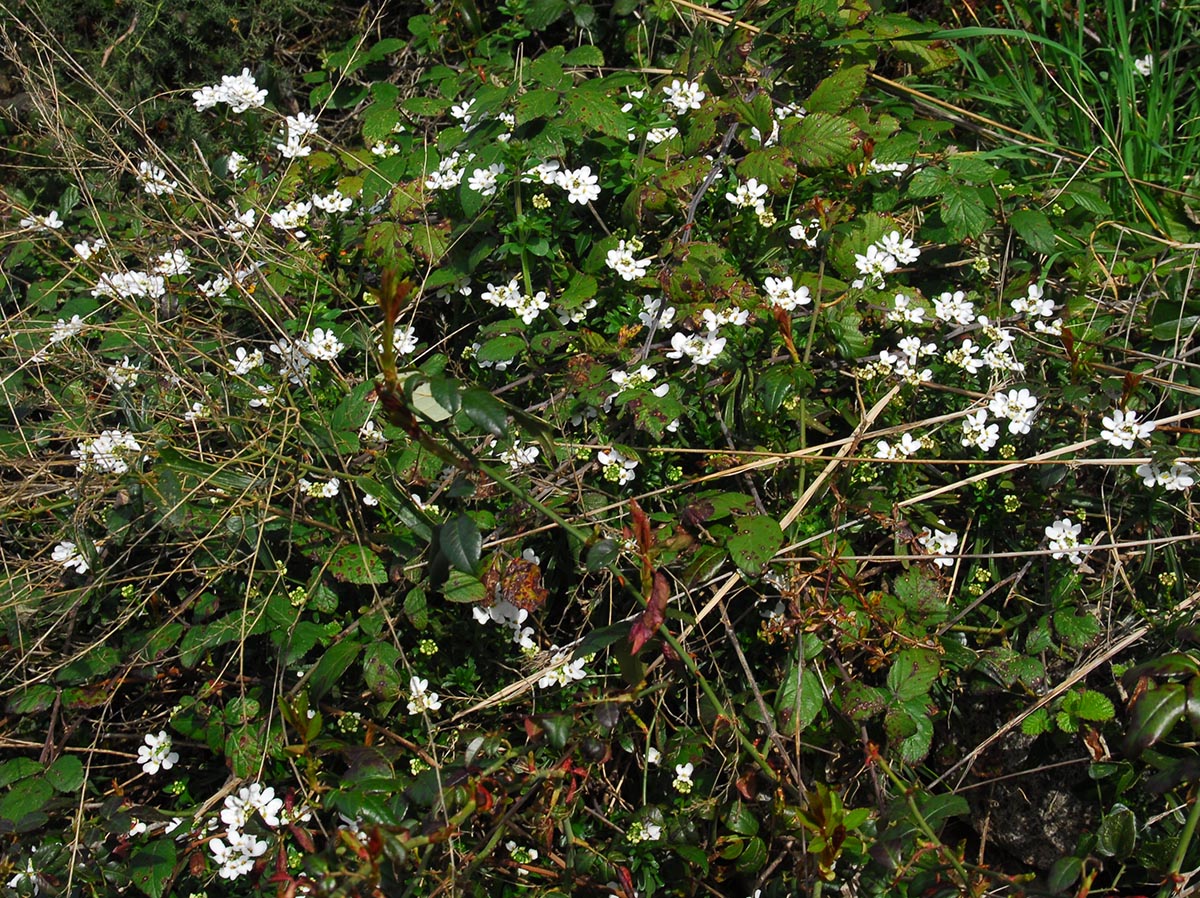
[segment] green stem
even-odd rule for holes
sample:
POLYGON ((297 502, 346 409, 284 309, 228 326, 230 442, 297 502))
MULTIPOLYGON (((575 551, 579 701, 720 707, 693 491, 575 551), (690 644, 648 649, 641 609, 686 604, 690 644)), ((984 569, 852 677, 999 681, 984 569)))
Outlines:
POLYGON ((1159 893, 1159 898, 1168 898, 1175 893, 1174 885, 1177 881, 1200 819, 1200 795, 1193 797, 1193 803, 1184 827, 1180 835, 1179 841, 1168 875, 1168 882, 1159 893))

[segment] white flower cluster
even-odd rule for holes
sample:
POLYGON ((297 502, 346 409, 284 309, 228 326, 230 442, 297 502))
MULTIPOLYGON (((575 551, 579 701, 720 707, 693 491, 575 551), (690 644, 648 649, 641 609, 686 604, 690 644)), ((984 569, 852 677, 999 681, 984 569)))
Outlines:
POLYGON ((117 428, 103 432, 93 439, 81 442, 78 448, 72 451, 71 455, 80 460, 78 467, 80 473, 94 472, 124 474, 129 470, 129 460, 142 451, 142 446, 132 435, 117 428))
POLYGON ((522 292, 517 278, 513 278, 506 284, 487 284, 487 290, 481 294, 481 298, 490 305, 509 309, 526 324, 532 324, 542 312, 551 308, 546 291, 540 291, 531 296, 522 292))
POLYGON ((168 195, 173 194, 178 186, 178 182, 170 178, 165 170, 147 161, 140 161, 138 168, 137 177, 142 186, 145 193, 154 196, 168 195))
POLYGON ((324 482, 318 481, 310 481, 305 478, 300 478, 298 485, 302 493, 308 496, 316 498, 334 498, 340 493, 340 480, 336 477, 324 482))
POLYGON ((308 218, 313 203, 301 201, 292 201, 278 211, 270 213, 269 220, 272 226, 280 230, 290 231, 298 239, 304 239, 307 235, 302 229, 307 226, 308 218))
POLYGON ((986 409, 981 408, 968 414, 964 420, 961 443, 964 447, 975 447, 987 452, 994 447, 999 439, 999 425, 994 423, 988 424, 988 413, 986 409))
POLYGON ((604 479, 615 483, 619 486, 623 486, 633 481, 638 464, 637 460, 626 457, 618 449, 599 450, 597 460, 602 467, 604 479))
POLYGON ((822 231, 820 219, 812 218, 806 223, 798 219, 789 229, 789 235, 792 239, 804 244, 807 248, 812 249, 816 247, 822 231))
POLYGON ((539 680, 537 684, 539 688, 545 689, 555 685, 565 686, 571 682, 582 679, 588 675, 585 666, 590 656, 571 659, 571 650, 561 650, 558 646, 554 646, 550 649, 552 656, 550 663, 550 668, 539 680))
POLYGON ((1045 533, 1053 559, 1059 559, 1066 556, 1071 563, 1077 565, 1082 564, 1083 556, 1090 548, 1081 544, 1080 536, 1082 528, 1081 523, 1073 522, 1069 517, 1057 520, 1045 528, 1045 533))
POLYGON ((106 374, 107 383, 119 391, 135 385, 138 381, 140 372, 140 366, 131 362, 126 355, 121 363, 107 367, 106 374))
MULTIPOLYGON (((247 825, 257 813, 265 824, 273 829, 279 827, 282 821, 280 816, 284 803, 281 798, 276 797, 272 787, 263 788, 258 782, 242 788, 234 795, 226 796, 220 817, 227 828, 226 837, 210 840, 209 845, 221 878, 232 880, 251 872, 260 857, 264 855, 270 846, 267 841, 245 831, 247 825)), ((303 819, 304 813, 294 816, 298 819, 303 819)))
POLYGON ((1115 447, 1131 450, 1135 441, 1147 440, 1156 428, 1155 421, 1138 422, 1138 411, 1116 409, 1108 416, 1102 418, 1101 438, 1115 447))
POLYGON ((915 438, 909 433, 904 433, 899 442, 893 444, 885 440, 879 440, 876 447, 875 458, 883 460, 889 460, 912 457, 923 448, 924 444, 922 438, 915 438))
POLYGON ((461 183, 465 170, 465 164, 472 160, 473 154, 464 160, 458 152, 454 152, 449 156, 441 159, 437 169, 429 174, 424 183, 426 188, 432 190, 446 190, 455 188, 461 183))
POLYGON ((165 279, 160 275, 154 275, 139 271, 102 273, 99 280, 91 295, 95 297, 149 298, 156 299, 164 295, 166 291, 165 279))
POLYGON ((80 259, 86 261, 90 259, 93 255, 107 247, 107 242, 102 238, 96 238, 92 241, 84 240, 79 243, 73 245, 73 249, 80 259))
POLYGON ((19 220, 19 227, 23 229, 52 230, 59 230, 64 226, 64 222, 59 218, 57 211, 52 211, 47 215, 43 216, 31 213, 29 216, 24 217, 19 220))
POLYGON ((617 248, 608 251, 606 255, 606 266, 615 271, 626 281, 632 281, 645 277, 653 257, 639 259, 635 256, 643 250, 642 240, 633 238, 628 241, 624 240, 619 241, 617 248))
POLYGON ((701 88, 698 82, 672 79, 671 83, 662 87, 665 98, 664 102, 674 109, 678 115, 682 115, 691 110, 697 110, 701 108, 702 101, 706 98, 706 94, 701 88))
POLYGON ((137 760, 146 774, 152 775, 157 774, 160 770, 168 770, 178 762, 179 758, 178 753, 173 751, 172 740, 168 733, 161 731, 156 734, 147 734, 144 738, 144 744, 139 746, 137 760))
MULTIPOLYGON (((285 376, 294 384, 306 383, 309 367, 314 360, 333 361, 346 348, 332 331, 328 331, 323 328, 317 328, 303 338, 294 341, 285 337, 270 345, 269 349, 280 357, 279 375, 285 376)), ((243 364, 235 367, 235 373, 244 373, 240 368, 250 363, 252 357, 242 357, 240 352, 238 358, 244 358, 243 364)))
POLYGON ((429 711, 435 711, 440 709, 442 705, 437 693, 428 691, 428 680, 414 676, 410 677, 410 698, 407 704, 408 712, 414 715, 429 711))
POLYGON ((303 112, 295 116, 287 116, 285 120, 285 129, 283 141, 275 144, 275 148, 284 158, 291 159, 305 157, 311 154, 311 148, 306 139, 316 135, 318 131, 316 118, 303 112))
POLYGON ((268 91, 258 88, 248 68, 244 68, 241 74, 236 76, 224 75, 220 84, 205 86, 192 94, 196 110, 204 111, 221 103, 227 104, 235 114, 240 114, 250 109, 264 106, 268 91))
POLYGON ((575 170, 565 170, 558 173, 555 178, 555 183, 567 192, 568 202, 583 205, 598 200, 601 194, 598 175, 592 174, 590 166, 585 165, 575 170))
POLYGON ((611 411, 613 401, 623 392, 633 389, 649 388, 653 395, 660 398, 666 396, 670 389, 670 384, 665 382, 651 388, 649 386, 657 376, 657 370, 644 364, 632 372, 620 371, 613 371, 609 377, 617 388, 616 392, 609 395, 606 399, 602 407, 605 412, 611 411))
POLYGON ((811 304, 811 293, 807 286, 795 287, 791 275, 781 279, 769 277, 764 280, 764 290, 771 304, 784 310, 790 312, 803 305, 811 304))
POLYGON ((353 206, 352 199, 343 195, 337 188, 325 195, 312 194, 312 205, 328 214, 338 214, 348 212, 353 206))
MULTIPOLYGON (((954 566, 954 559, 946 556, 953 554, 958 547, 959 537, 957 533, 945 531, 937 528, 931 530, 926 528, 917 538, 918 543, 931 554, 936 556, 933 561, 937 566, 946 567, 954 566)), ((939 525, 945 526, 944 522, 939 520, 939 525)))
POLYGON ((691 792, 694 786, 692 775, 694 771, 694 765, 690 762, 683 764, 675 765, 675 778, 672 784, 675 790, 683 794, 687 794, 691 792))
POLYGON ((881 290, 885 284, 885 276, 893 272, 901 265, 911 264, 919 258, 920 252, 911 238, 905 238, 897 231, 893 231, 868 246, 864 254, 855 254, 855 263, 857 270, 864 276, 852 282, 852 287, 859 288, 869 285, 881 290))
POLYGON ((492 163, 486 168, 475 168, 467 182, 467 187, 485 197, 496 195, 500 176, 506 173, 506 166, 502 163, 492 163))
POLYGON ((1148 487, 1162 486, 1168 491, 1184 491, 1195 484, 1195 470, 1189 465, 1176 461, 1168 467, 1162 467, 1152 463, 1148 464, 1144 463, 1137 466, 1136 472, 1143 480, 1144 485, 1148 487))
POLYGON ((871 174, 881 173, 884 174, 890 174, 897 178, 901 177, 910 168, 910 164, 905 162, 882 162, 872 159, 867 164, 866 171, 871 174))
POLYGON ((988 405, 988 410, 998 418, 1007 419, 1009 432, 1015 434, 1026 434, 1030 432, 1030 425, 1039 403, 1037 398, 1026 387, 999 393, 992 398, 988 405))
POLYGON ((1062 335, 1062 319, 1058 318, 1048 322, 1043 319, 1053 318, 1055 310, 1053 301, 1044 297, 1044 292, 1041 286, 1031 283, 1027 288, 1026 297, 1017 299, 1012 302, 1013 311, 1025 314, 1036 331, 1052 336, 1062 335))
POLYGON ((90 566, 73 541, 65 540, 57 544, 52 552, 52 560, 60 564, 66 569, 74 568, 77 574, 86 574, 90 566))
POLYGON ((540 449, 536 446, 524 446, 518 439, 511 447, 503 451, 499 457, 501 462, 506 463, 513 472, 517 471, 524 467, 535 463, 540 454, 540 449))

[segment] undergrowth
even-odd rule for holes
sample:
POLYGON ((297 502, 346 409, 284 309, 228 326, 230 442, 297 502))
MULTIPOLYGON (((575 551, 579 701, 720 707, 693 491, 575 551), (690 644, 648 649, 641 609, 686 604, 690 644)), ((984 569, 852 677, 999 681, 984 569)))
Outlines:
MULTIPOLYGON (((734 14, 686 2, 592 4, 515 0, 482 17, 472 4, 430 5, 398 36, 369 21, 282 94, 249 57, 214 80, 157 94, 160 130, 49 30, 9 20, 2 37, 26 100, 10 110, 3 270, 3 639, 0 887, 12 894, 407 895, 943 895, 1181 893, 1199 867, 1195 615, 1196 304, 1186 182, 1167 136, 1145 138, 1162 150, 1105 170, 1071 164, 1074 134, 1047 123, 1045 139, 958 126, 981 115, 945 99, 1002 76, 1016 93, 1019 56, 983 44, 1013 22, 949 31, 865 4, 751 4, 734 14)), ((1079 133, 1103 150, 1130 146, 1131 121, 1191 107, 1190 82, 1116 58, 1132 107, 1079 133)), ((1188 34, 1159 30, 1156 60, 1184 59, 1188 34)))

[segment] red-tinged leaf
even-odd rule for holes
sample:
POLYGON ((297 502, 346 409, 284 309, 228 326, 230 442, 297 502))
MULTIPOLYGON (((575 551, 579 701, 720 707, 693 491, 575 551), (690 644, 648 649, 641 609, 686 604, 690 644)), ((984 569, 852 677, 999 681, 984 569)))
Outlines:
POLYGON ((306 853, 315 853, 316 850, 314 841, 310 833, 305 829, 295 824, 289 824, 289 829, 297 842, 306 853))
POLYGON ((798 359, 798 354, 793 340, 792 325, 792 321, 788 312, 779 306, 773 306, 772 310, 779 329, 779 332, 784 341, 785 345, 793 359, 798 359))
POLYGON ((681 660, 678 654, 669 643, 663 641, 662 648, 662 656, 669 662, 676 663, 681 660))
POLYGON ((637 542, 640 554, 645 558, 650 548, 652 539, 651 535, 649 519, 636 500, 631 500, 631 514, 633 521, 633 532, 637 542))
POLYGON ((652 590, 645 610, 631 628, 630 637, 632 651, 635 655, 656 632, 665 620, 665 611, 669 599, 670 589, 668 581, 661 571, 655 571, 652 590))
POLYGON ((525 730, 527 735, 527 741, 531 742, 537 739, 542 732, 542 728, 531 718, 527 716, 523 720, 525 730))
POLYGON ((1151 689, 1139 698, 1133 708, 1124 746, 1126 755, 1135 757, 1167 735, 1184 716, 1186 707, 1186 693, 1183 684, 1171 683, 1151 689))
POLYGON ((631 872, 628 867, 618 865, 617 870, 618 882, 623 894, 627 898, 636 898, 637 893, 633 883, 631 872))

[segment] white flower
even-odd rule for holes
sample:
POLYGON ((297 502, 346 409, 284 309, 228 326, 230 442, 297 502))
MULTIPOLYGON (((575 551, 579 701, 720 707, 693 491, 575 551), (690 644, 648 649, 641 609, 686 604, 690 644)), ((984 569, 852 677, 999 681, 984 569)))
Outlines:
POLYGON ((945 292, 934 300, 934 314, 937 319, 964 326, 971 324, 976 319, 973 303, 965 300, 965 295, 961 290, 953 293, 945 292))
POLYGON ((237 347, 234 356, 228 359, 227 363, 233 374, 243 376, 255 369, 262 366, 264 362, 263 351, 256 349, 249 351, 244 347, 237 347))
POLYGON ((764 290, 769 300, 773 305, 790 312, 800 305, 808 305, 811 301, 811 295, 808 287, 802 286, 798 288, 794 287, 792 276, 781 279, 769 277, 764 280, 764 290))
POLYGON ((819 218, 811 218, 807 225, 799 220, 789 228, 789 234, 792 239, 803 243, 810 249, 816 246, 822 231, 819 218))
POLYGON ((345 349, 345 345, 340 341, 332 331, 327 331, 322 328, 315 328, 301 343, 301 350, 312 359, 332 361, 345 349))
POLYGON ((263 105, 267 96, 267 90, 258 88, 248 68, 244 68, 241 74, 236 76, 224 75, 219 85, 206 86, 192 94, 196 110, 203 111, 221 103, 229 104, 233 113, 240 114, 251 108, 257 108, 263 105))
POLYGON ((588 658, 582 657, 572 660, 569 650, 561 650, 555 645, 552 649, 551 669, 538 680, 538 687, 544 689, 554 685, 565 686, 570 682, 584 678, 588 674, 584 668, 588 658))
POLYGON ((999 438, 999 425, 987 423, 987 409, 980 409, 975 412, 968 414, 964 420, 961 442, 964 447, 975 446, 984 451, 989 451, 995 445, 999 438))
POLYGON ((575 171, 567 170, 557 173, 556 184, 568 192, 568 202, 583 205, 598 199, 601 191, 598 185, 598 176, 591 173, 590 167, 585 165, 575 171))
POLYGON ((652 746, 648 748, 646 756, 646 763, 649 765, 657 765, 660 763, 662 755, 660 751, 655 747, 652 746))
POLYGON ((173 194, 178 185, 177 181, 170 179, 166 171, 147 161, 140 161, 138 168, 137 177, 142 186, 145 193, 154 196, 158 196, 166 194, 173 194))
POLYGON ((725 193, 726 200, 736 207, 758 209, 763 207, 763 198, 768 194, 768 186, 760 183, 752 178, 743 184, 739 184, 734 193, 725 193))
POLYGON ((234 240, 242 240, 248 230, 254 227, 257 216, 255 209, 249 208, 244 212, 239 214, 222 224, 222 231, 234 240))
POLYGON ((1155 422, 1150 421, 1138 423, 1138 413, 1134 410, 1125 411, 1118 409, 1112 412, 1111 416, 1102 417, 1102 425, 1101 438, 1115 447, 1119 447, 1129 450, 1133 448, 1134 440, 1147 440, 1156 427, 1155 422))
POLYGON ((123 298, 146 298, 157 299, 166 293, 165 279, 160 275, 152 275, 139 271, 103 273, 96 286, 91 292, 94 297, 107 296, 119 296, 123 298))
POLYGON ((877 444, 875 457, 883 460, 912 457, 923 447, 923 439, 915 438, 909 433, 904 433, 898 443, 892 444, 885 440, 880 440, 877 444))
POLYGON ((226 160, 226 168, 227 172, 230 176, 237 177, 243 169, 247 159, 244 155, 236 151, 231 151, 226 160))
POLYGON ((334 498, 340 493, 340 481, 337 477, 325 482, 311 481, 301 477, 298 484, 302 492, 309 496, 317 498, 334 498))
POLYGON ((673 334, 671 340, 672 351, 666 353, 666 358, 679 359, 686 355, 692 363, 701 366, 706 366, 712 363, 722 352, 726 344, 726 338, 722 337, 715 331, 708 331, 703 334, 690 335, 680 332, 673 334))
POLYGON ((35 228, 38 230, 56 230, 60 229, 64 226, 64 222, 60 220, 57 211, 51 211, 48 215, 44 216, 33 214, 20 220, 19 225, 22 229, 35 228))
POLYGON ((892 255, 880 249, 876 244, 868 246, 865 254, 855 254, 855 264, 858 271, 877 288, 881 288, 884 284, 884 276, 894 271, 898 265, 897 259, 892 255))
POLYGON ((74 314, 69 322, 60 318, 54 326, 50 338, 50 344, 54 345, 76 336, 81 333, 84 327, 84 323, 78 314, 74 314))
POLYGON ((427 711, 436 711, 442 708, 438 693, 428 692, 428 680, 413 676, 410 680, 410 699, 407 704, 409 713, 414 715, 427 711))
POLYGON ((85 574, 89 569, 89 565, 74 542, 69 540, 64 540, 57 544, 52 553, 52 560, 60 564, 65 568, 74 568, 78 574, 85 574))
POLYGON ((680 134, 678 127, 672 126, 667 127, 659 127, 650 129, 646 135, 646 142, 651 145, 656 145, 672 139, 680 134))
POLYGON ((306 236, 301 228, 307 225, 308 218, 312 204, 308 202, 294 201, 289 203, 282 209, 268 215, 270 222, 276 229, 292 231, 298 239, 302 239, 306 236))
POLYGON ((493 284, 489 282, 485 291, 481 293, 481 299, 494 306, 512 309, 520 302, 521 292, 519 280, 513 277, 508 284, 493 284))
POLYGON ((211 415, 211 410, 203 401, 194 401, 187 412, 183 416, 185 421, 192 422, 206 418, 211 415))
POLYGON ((989 402, 988 409, 994 416, 1009 420, 1009 433, 1022 434, 1030 432, 1030 424, 1039 401, 1026 388, 1018 390, 1011 390, 1006 393, 999 393, 989 402))
POLYGON ((1147 54, 1144 56, 1134 60, 1133 65, 1137 72, 1144 77, 1148 77, 1152 74, 1154 61, 1153 54, 1147 54))
POLYGON ((1136 472, 1143 480, 1145 486, 1150 487, 1160 485, 1169 491, 1183 491, 1195 484, 1195 470, 1190 466, 1184 463, 1176 461, 1168 468, 1164 469, 1152 464, 1142 464, 1137 466, 1136 472))
POLYGON ((95 438, 81 442, 78 449, 72 450, 72 456, 79 459, 79 473, 97 472, 123 474, 129 470, 128 458, 141 452, 142 447, 133 436, 117 428, 103 432, 95 438))
POLYGON ((939 557, 934 558, 935 565, 945 567, 953 566, 955 559, 943 556, 955 553, 959 540, 958 534, 935 529, 931 532, 927 527, 917 538, 919 544, 929 552, 939 557))
POLYGON ((465 126, 469 125, 473 116, 472 109, 476 101, 473 98, 464 103, 453 105, 451 108, 451 116, 456 119, 462 121, 465 126))
POLYGON ((521 294, 512 308, 515 314, 526 324, 532 324, 542 311, 549 309, 550 305, 547 295, 544 291, 540 291, 533 295, 521 294))
POLYGON ((670 306, 663 308, 664 298, 648 295, 643 295, 643 311, 639 313, 639 321, 647 328, 652 326, 657 315, 658 327, 663 328, 669 327, 674 320, 676 309, 670 306))
POLYGON ((136 384, 139 378, 140 366, 131 363, 127 355, 120 364, 107 367, 106 373, 107 383, 119 391, 136 384))
POLYGON ((700 109, 706 94, 697 82, 685 81, 673 79, 670 85, 664 86, 665 102, 674 107, 678 114, 683 114, 690 110, 700 109))
POLYGON ((73 250, 82 260, 87 261, 96 253, 105 248, 107 244, 103 238, 97 238, 91 242, 85 240, 73 246, 73 250))
POLYGON ((218 873, 223 878, 232 880, 249 873, 253 868, 257 858, 265 854, 270 846, 265 840, 260 840, 252 834, 233 831, 227 833, 228 845, 220 838, 209 841, 209 847, 219 867, 218 873))
POLYGON ((867 167, 868 173, 887 173, 892 175, 897 178, 901 177, 910 167, 909 163, 901 162, 893 162, 889 163, 881 162, 873 159, 868 162, 867 167))
POLYGON ((352 199, 343 195, 339 190, 335 189, 329 194, 322 196, 316 194, 312 195, 312 205, 328 213, 346 213, 352 208, 353 203, 352 199))
POLYGON ((910 264, 916 261, 920 255, 920 251, 914 244, 911 238, 902 238, 898 231, 893 231, 876 242, 881 251, 891 255, 901 264, 910 264))
POLYGON ((157 256, 152 271, 167 276, 177 276, 187 274, 191 268, 190 262, 185 252, 181 250, 174 250, 157 256))
POLYGON ((1069 518, 1063 518, 1046 527, 1045 532, 1054 560, 1067 556, 1070 562, 1077 565, 1082 563, 1083 555, 1088 549, 1080 543, 1081 524, 1074 522, 1069 518))
POLYGON ((468 181, 468 187, 486 197, 494 195, 497 191, 498 177, 506 171, 505 166, 501 163, 493 163, 486 169, 475 169, 468 181))
POLYGON ((144 745, 139 746, 137 760, 146 774, 153 775, 158 773, 160 769, 167 770, 174 766, 179 760, 179 755, 172 750, 172 739, 165 731, 161 731, 157 734, 148 734, 144 737, 145 741, 144 745))
POLYGON ((618 486, 622 486, 632 481, 635 476, 635 470, 638 465, 638 461, 626 457, 616 449, 598 451, 597 460, 604 469, 604 479, 616 482, 618 486))
POLYGON ((925 308, 913 304, 912 298, 902 293, 898 293, 894 296, 893 309, 888 312, 886 316, 889 321, 917 324, 924 323, 925 308))
POLYGON ((224 806, 220 816, 232 835, 233 831, 241 832, 250 818, 257 811, 268 826, 276 829, 280 824, 280 813, 283 809, 283 799, 275 796, 273 787, 264 788, 260 783, 256 782, 249 786, 241 788, 236 795, 228 795, 224 800, 224 806))
POLYGON ((683 794, 690 793, 694 785, 692 778, 694 768, 693 763, 689 762, 675 766, 675 778, 673 782, 673 787, 679 792, 683 794))
POLYGON ((500 460, 504 463, 508 464, 511 470, 516 471, 524 467, 535 463, 540 453, 540 449, 536 446, 522 446, 520 440, 514 442, 513 446, 501 453, 500 460))
POLYGON ((653 257, 644 258, 639 260, 634 258, 634 253, 640 250, 640 242, 635 250, 632 244, 620 239, 617 249, 609 250, 606 256, 606 266, 615 271, 626 281, 633 281, 645 276, 653 257))
POLYGON ((525 171, 521 178, 522 183, 529 183, 535 178, 543 184, 548 185, 557 185, 560 172, 560 164, 556 159, 542 162, 525 171))

